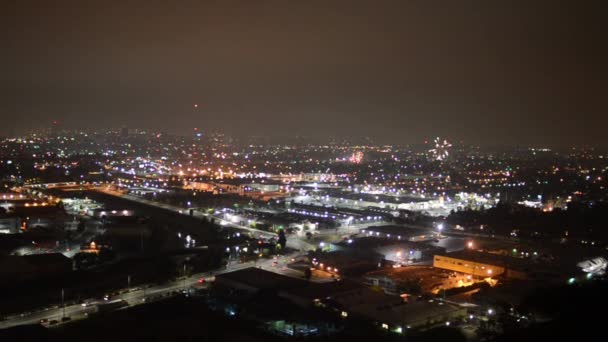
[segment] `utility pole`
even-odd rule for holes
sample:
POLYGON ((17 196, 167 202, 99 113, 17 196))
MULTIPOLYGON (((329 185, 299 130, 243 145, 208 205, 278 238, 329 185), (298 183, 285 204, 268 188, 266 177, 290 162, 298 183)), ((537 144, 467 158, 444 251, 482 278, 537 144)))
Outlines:
POLYGON ((131 277, 129 274, 127 278, 128 284, 128 292, 130 292, 130 287, 131 277))
POLYGON ((62 319, 65 318, 65 310, 64 293, 64 288, 61 289, 62 305, 62 319))
POLYGON ((184 276, 183 285, 184 290, 186 290, 186 265, 184 262, 184 267, 183 272, 184 276))

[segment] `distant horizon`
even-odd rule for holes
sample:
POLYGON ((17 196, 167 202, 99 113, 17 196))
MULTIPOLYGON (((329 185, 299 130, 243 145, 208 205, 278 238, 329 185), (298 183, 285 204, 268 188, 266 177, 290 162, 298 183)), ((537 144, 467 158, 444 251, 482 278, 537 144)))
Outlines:
POLYGON ((171 3, 136 0, 111 4, 106 1, 12 2, 3 7, 0 23, 0 36, 6 47, 0 57, 0 114, 3 118, 0 133, 45 125, 56 119, 68 127, 139 126, 156 127, 171 132, 187 132, 189 128, 220 129, 234 135, 294 136, 305 135, 321 139, 330 136, 369 136, 380 142, 413 143, 434 135, 481 145, 535 145, 540 146, 607 145, 606 81, 608 74, 602 2, 558 2, 548 0, 493 2, 482 1, 433 3, 426 1, 360 1, 356 0, 308 1, 186 1, 178 6, 171 3))
MULTIPOLYGON (((262 135, 250 134, 246 135, 221 129, 211 129, 207 130, 202 127, 197 127, 198 131, 204 134, 224 134, 229 137, 239 139, 265 139, 271 144, 292 144, 297 140, 313 144, 327 144, 342 141, 348 142, 354 145, 359 145, 363 146, 370 142, 372 146, 380 146, 384 145, 420 147, 429 146, 436 137, 447 140, 455 146, 476 147, 487 149, 518 148, 526 149, 531 148, 548 148, 552 150, 559 151, 574 149, 599 149, 608 151, 608 144, 569 144, 555 145, 539 143, 488 143, 470 142, 445 136, 430 135, 421 141, 392 141, 368 136, 336 135, 321 137, 309 135, 262 135)), ((79 131, 101 133, 113 131, 117 132, 123 129, 147 131, 151 133, 163 133, 178 137, 193 137, 196 130, 180 129, 166 129, 155 127, 144 127, 114 126, 90 128, 64 127, 60 125, 57 132, 66 132, 75 133, 79 131)), ((52 128, 52 124, 46 127, 16 129, 10 134, 0 132, 0 137, 9 138, 23 136, 32 133, 41 133, 52 128)))

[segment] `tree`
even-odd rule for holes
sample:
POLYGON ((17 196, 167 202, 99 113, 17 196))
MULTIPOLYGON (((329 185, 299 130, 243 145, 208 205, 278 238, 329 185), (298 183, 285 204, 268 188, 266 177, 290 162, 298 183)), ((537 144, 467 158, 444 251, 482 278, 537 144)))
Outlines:
POLYGON ((85 229, 85 223, 82 219, 78 224, 77 229, 78 232, 83 232, 85 229))
POLYGON ((307 280, 310 280, 312 276, 312 272, 310 268, 311 267, 307 267, 304 271, 304 275, 307 280))
POLYGON ((286 237, 283 229, 280 229, 278 233, 278 239, 277 243, 282 247, 280 248, 285 248, 286 246, 286 237))

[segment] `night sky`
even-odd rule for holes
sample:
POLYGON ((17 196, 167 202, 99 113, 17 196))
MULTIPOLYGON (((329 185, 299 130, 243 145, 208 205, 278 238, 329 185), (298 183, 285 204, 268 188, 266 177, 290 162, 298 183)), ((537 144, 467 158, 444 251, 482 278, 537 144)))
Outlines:
POLYGON ((235 134, 283 136, 302 135, 323 138, 330 136, 370 136, 379 142, 418 143, 437 135, 472 143, 489 144, 531 144, 552 146, 576 144, 608 144, 606 102, 608 97, 605 11, 600 7, 601 1, 351 1, 261 1, 257 0, 229 1, 49 1, 5 0, 0 6, 0 133, 17 133, 26 128, 50 126, 51 120, 59 120, 64 128, 137 127, 160 129, 176 133, 191 132, 192 127, 219 129, 235 134))

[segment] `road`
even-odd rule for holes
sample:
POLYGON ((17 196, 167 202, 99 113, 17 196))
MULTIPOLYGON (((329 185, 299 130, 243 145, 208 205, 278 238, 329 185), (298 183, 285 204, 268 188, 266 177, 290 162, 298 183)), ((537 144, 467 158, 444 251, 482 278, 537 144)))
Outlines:
MULTIPOLYGON (((105 194, 136 202, 150 206, 172 211, 185 215, 189 215, 189 209, 145 199, 113 190, 106 187, 90 188, 92 190, 101 192, 105 194)), ((192 217, 201 219, 205 218, 206 219, 214 218, 217 222, 221 222, 223 227, 228 227, 248 231, 255 234, 273 237, 278 235, 275 233, 257 229, 241 225, 227 220, 220 216, 201 212, 194 209, 192 217)), ((305 251, 316 248, 316 246, 301 239, 288 237, 287 242, 287 247, 291 248, 298 251, 305 251)))
MULTIPOLYGON (((185 215, 189 215, 189 208, 185 208, 169 204, 149 200, 109 189, 106 187, 96 187, 89 189, 113 196, 154 207, 165 209, 185 215)), ((267 235, 276 236, 276 233, 266 231, 240 225, 225 220, 219 216, 203 213, 194 209, 192 217, 203 219, 204 218, 213 218, 220 222, 226 222, 222 226, 236 228, 249 231, 255 233, 267 235)))
MULTIPOLYGON (((129 290, 125 289, 121 294, 112 297, 111 300, 122 299, 128 302, 129 306, 141 305, 150 301, 150 299, 166 294, 175 295, 176 290, 179 294, 180 291, 191 287, 197 283, 199 279, 203 278, 207 281, 213 281, 215 276, 210 276, 209 272, 190 275, 192 276, 180 279, 161 285, 157 285, 146 287, 139 287, 129 290)), ((214 275, 227 273, 250 267, 257 267, 287 276, 302 277, 303 273, 287 268, 286 265, 296 253, 291 254, 283 256, 276 260, 272 259, 266 259, 255 262, 242 263, 231 265, 226 269, 213 272, 214 275)), ((5 317, 5 320, 0 322, 0 329, 4 329, 15 326, 30 324, 38 324, 43 319, 50 320, 57 320, 59 323, 64 314, 64 310, 59 306, 54 307, 31 313, 26 313, 5 317)), ((92 305, 86 306, 79 304, 69 305, 65 306, 65 316, 74 320, 87 318, 87 313, 93 312, 92 305)), ((83 302, 86 303, 94 303, 101 300, 92 298, 83 302)))

